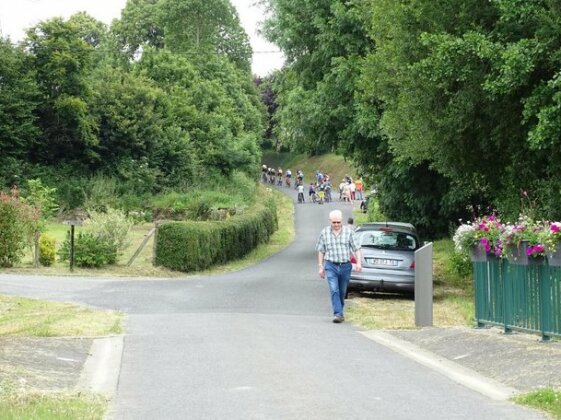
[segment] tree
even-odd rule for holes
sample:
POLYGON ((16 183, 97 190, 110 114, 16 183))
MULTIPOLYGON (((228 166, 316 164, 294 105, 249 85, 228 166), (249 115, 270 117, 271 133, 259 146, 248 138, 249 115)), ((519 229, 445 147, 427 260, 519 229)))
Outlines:
POLYGON ((63 160, 71 160, 87 161, 96 157, 91 148, 97 143, 97 124, 89 112, 88 103, 90 92, 88 77, 92 67, 92 55, 95 47, 90 43, 92 38, 83 30, 84 15, 80 15, 77 19, 70 19, 66 22, 59 18, 42 22, 27 31, 26 47, 32 56, 32 65, 36 68, 37 82, 43 99, 38 107, 39 125, 43 134, 42 140, 32 151, 33 159, 40 162, 53 163, 63 160))
POLYGON ((125 7, 122 12, 120 19, 114 21, 111 28, 111 33, 117 38, 117 43, 127 56, 131 59, 148 47, 157 48, 162 48, 164 44, 164 38, 163 29, 158 19, 158 4, 160 0, 128 0, 125 7))
POLYGON ((237 12, 229 0, 162 0, 159 4, 159 18, 165 34, 165 46, 172 51, 200 55, 205 55, 211 52, 222 54, 229 58, 238 67, 246 71, 250 71, 251 49, 248 37, 241 26, 237 12))
POLYGON ((281 144, 298 151, 305 151, 314 154, 338 149, 349 140, 346 136, 354 130, 347 130, 354 117, 355 97, 355 80, 360 76, 360 60, 373 46, 366 34, 369 13, 363 2, 351 1, 316 1, 270 0, 271 17, 265 24, 264 32, 270 40, 280 46, 287 58, 289 66, 276 85, 279 106, 277 131, 281 144))
POLYGON ((35 111, 39 101, 38 90, 33 69, 30 65, 29 60, 21 49, 12 46, 8 39, 0 39, 0 159, 1 167, 6 169, 8 165, 8 159, 17 160, 25 159, 31 146, 37 139, 39 133, 36 123, 35 111))

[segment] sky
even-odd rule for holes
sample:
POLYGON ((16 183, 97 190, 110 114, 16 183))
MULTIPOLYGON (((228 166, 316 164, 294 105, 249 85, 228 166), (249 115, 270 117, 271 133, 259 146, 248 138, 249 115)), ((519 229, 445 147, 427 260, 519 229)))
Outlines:
MULTIPOLYGON (((3 37, 9 36, 14 43, 23 39, 25 30, 41 21, 57 16, 67 18, 78 11, 85 11, 96 19, 108 24, 115 18, 119 18, 122 10, 126 4, 126 0, 0 0, 0 27, 3 37)), ((282 67, 283 57, 280 52, 271 53, 270 51, 278 51, 278 47, 267 42, 257 33, 258 25, 265 18, 262 9, 253 4, 256 0, 230 0, 237 10, 243 27, 250 38, 251 45, 254 52, 252 64, 253 73, 260 76, 264 76, 274 70, 282 67)))

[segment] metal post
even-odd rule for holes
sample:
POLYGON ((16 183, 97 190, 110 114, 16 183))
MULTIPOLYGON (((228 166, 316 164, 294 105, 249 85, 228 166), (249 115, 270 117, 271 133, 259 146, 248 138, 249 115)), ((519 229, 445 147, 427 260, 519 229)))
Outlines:
POLYGON ((75 228, 74 224, 71 225, 70 244, 70 271, 73 271, 74 263, 74 234, 75 228))
POLYGON ((539 271, 540 277, 538 283, 540 303, 539 305, 540 315, 540 326, 542 337, 542 341, 547 342, 551 340, 551 336, 549 334, 551 330, 550 322, 552 312, 553 314, 551 303, 551 277, 549 264, 546 266, 540 266, 539 271))
POLYGON ((433 243, 427 243, 421 248, 415 251, 415 322, 416 326, 433 326, 433 243))

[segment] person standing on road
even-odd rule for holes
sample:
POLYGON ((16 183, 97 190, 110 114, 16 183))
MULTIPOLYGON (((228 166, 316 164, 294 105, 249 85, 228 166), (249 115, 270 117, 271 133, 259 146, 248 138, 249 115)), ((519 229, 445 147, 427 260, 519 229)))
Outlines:
POLYGON ((319 274, 321 278, 327 278, 331 296, 331 300, 334 317, 332 322, 339 323, 344 322, 344 300, 349 282, 352 268, 351 259, 353 252, 357 261, 355 271, 361 271, 361 258, 360 245, 352 227, 342 225, 342 212, 339 210, 334 210, 329 213, 329 219, 330 225, 322 229, 316 245, 316 249, 318 253, 319 274))

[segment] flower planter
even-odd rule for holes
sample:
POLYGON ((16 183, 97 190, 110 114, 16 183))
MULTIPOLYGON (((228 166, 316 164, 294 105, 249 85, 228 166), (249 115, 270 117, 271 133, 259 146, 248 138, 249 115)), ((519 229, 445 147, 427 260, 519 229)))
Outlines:
POLYGON ((519 265, 528 265, 530 259, 526 253, 529 243, 528 241, 522 240, 516 248, 509 249, 506 255, 508 260, 510 264, 519 265))
POLYGON ((561 244, 559 244, 554 252, 548 253, 547 254, 547 258, 549 266, 561 267, 561 244))
POLYGON ((535 257, 528 257, 528 265, 543 265, 545 262, 545 257, 541 256, 537 256, 535 257))
POLYGON ((479 244, 478 245, 474 247, 471 251, 471 253, 470 257, 472 262, 486 262, 490 260, 491 259, 496 258, 495 255, 491 253, 487 253, 483 245, 479 244))
POLYGON ((484 262, 487 260, 487 256, 485 251, 481 246, 477 246, 472 249, 470 254, 470 258, 472 262, 484 262))

